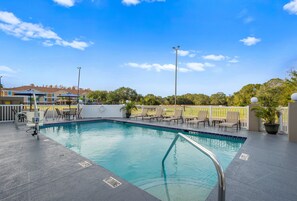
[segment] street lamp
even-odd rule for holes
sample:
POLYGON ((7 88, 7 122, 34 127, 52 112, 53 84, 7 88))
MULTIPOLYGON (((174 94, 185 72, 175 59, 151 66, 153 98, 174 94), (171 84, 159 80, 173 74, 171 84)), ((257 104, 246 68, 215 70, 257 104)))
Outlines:
POLYGON ((77 67, 78 71, 79 71, 78 74, 78 94, 77 99, 78 109, 78 113, 79 111, 79 104, 80 90, 80 73, 81 67, 77 67))
POLYGON ((177 46, 172 48, 175 50, 176 55, 175 70, 175 107, 176 109, 177 95, 177 72, 178 58, 178 51, 180 47, 181 46, 177 46))
POLYGON ((1 80, 3 76, 0 76, 0 98, 2 95, 2 84, 1 80))

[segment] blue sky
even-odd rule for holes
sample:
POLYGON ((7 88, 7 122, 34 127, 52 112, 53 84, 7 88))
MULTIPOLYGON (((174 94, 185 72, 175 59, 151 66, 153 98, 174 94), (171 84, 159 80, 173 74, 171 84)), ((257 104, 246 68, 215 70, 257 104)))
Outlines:
POLYGON ((82 66, 81 75, 81 87, 102 90, 113 90, 122 86, 129 87, 144 95, 150 93, 165 96, 174 94, 174 83, 175 53, 171 47, 181 45, 178 60, 179 71, 178 76, 178 94, 193 93, 200 93, 209 94, 220 92, 231 94, 247 84, 252 83, 262 83, 274 77, 286 78, 289 70, 297 67, 297 0, 276 1, 266 0, 244 0, 238 1, 222 0, 67 0, 2 0, 0 6, 0 73, 3 77, 2 82, 5 87, 11 87, 33 83, 37 85, 56 85, 73 86, 77 85, 78 66, 82 66))

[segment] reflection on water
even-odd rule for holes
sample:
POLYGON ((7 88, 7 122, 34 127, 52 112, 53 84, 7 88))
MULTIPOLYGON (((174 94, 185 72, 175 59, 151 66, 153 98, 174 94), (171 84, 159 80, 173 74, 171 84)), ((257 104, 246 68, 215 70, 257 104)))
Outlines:
MULTIPOLYGON (((215 169, 210 159, 180 138, 179 139, 168 156, 165 163, 166 171, 162 172, 162 166, 161 161, 175 136, 175 132, 169 130, 153 129, 149 127, 137 126, 130 124, 103 122, 76 123, 66 124, 42 128, 41 133, 55 140, 63 145, 111 171, 162 200, 172 201, 181 200, 185 201, 190 200, 205 200, 217 181, 217 177, 215 169)), ((227 167, 243 143, 241 139, 234 139, 217 136, 201 134, 189 135, 189 137, 216 154, 224 169, 227 167)))

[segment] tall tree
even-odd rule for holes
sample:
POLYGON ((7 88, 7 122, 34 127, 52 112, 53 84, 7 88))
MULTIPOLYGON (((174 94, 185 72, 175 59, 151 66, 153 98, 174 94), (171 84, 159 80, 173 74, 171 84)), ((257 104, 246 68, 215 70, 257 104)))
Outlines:
MULTIPOLYGON (((250 104, 250 99, 255 96, 256 96, 257 92, 258 91, 261 85, 259 84, 248 84, 243 87, 237 92, 234 93, 233 98, 233 104, 231 105, 241 106, 245 106, 250 104)), ((229 106, 229 103, 228 104, 229 106)))
POLYGON ((219 93, 213 94, 210 96, 210 104, 213 105, 227 105, 227 99, 226 95, 222 92, 217 92, 219 93))

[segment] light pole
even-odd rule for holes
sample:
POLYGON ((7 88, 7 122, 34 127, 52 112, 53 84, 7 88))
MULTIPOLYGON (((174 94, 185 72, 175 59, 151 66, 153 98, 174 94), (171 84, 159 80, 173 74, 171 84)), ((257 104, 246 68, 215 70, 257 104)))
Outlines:
POLYGON ((2 95, 2 84, 1 80, 3 76, 0 76, 0 98, 2 95))
POLYGON ((176 109, 177 95, 177 73, 178 67, 177 69, 178 61, 178 51, 180 47, 181 46, 177 46, 172 48, 175 50, 176 55, 175 70, 175 101, 174 105, 175 103, 175 107, 176 109))
MULTIPOLYGON (((78 111, 77 111, 79 115, 79 108, 80 110, 79 105, 80 90, 80 73, 81 67, 77 67, 78 71, 79 71, 78 74, 78 92, 77 101, 78 107, 78 111)), ((78 117, 79 119, 79 116, 78 117)))

